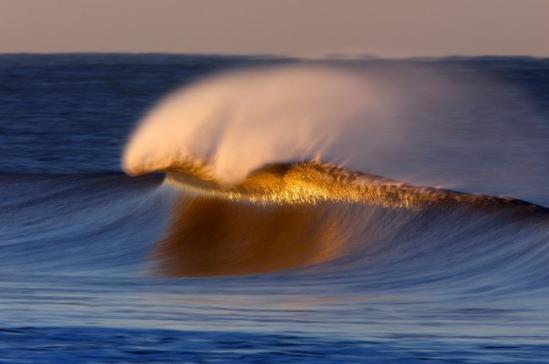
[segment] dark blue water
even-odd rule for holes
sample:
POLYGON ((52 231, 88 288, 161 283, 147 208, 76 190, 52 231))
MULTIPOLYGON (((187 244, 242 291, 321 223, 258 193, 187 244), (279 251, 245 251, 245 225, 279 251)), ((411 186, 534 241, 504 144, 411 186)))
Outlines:
MULTIPOLYGON (((363 170, 419 185, 448 188, 466 192, 523 199, 542 206, 549 206, 549 59, 491 57, 409 60, 308 61, 242 57, 156 55, 1 55, 0 66, 0 361, 8 363, 246 362, 473 363, 548 363, 549 357, 549 221, 547 214, 498 208, 493 211, 441 206, 414 212, 379 208, 361 210, 352 241, 337 258, 315 265, 254 274, 192 278, 160 274, 155 252, 169 229, 176 202, 188 197, 164 183, 162 174, 130 178, 121 171, 120 161, 128 135, 146 112, 170 91, 206 76, 233 69, 300 63, 324 64, 375 73, 388 90, 398 89, 403 101, 394 106, 403 110, 395 120, 404 133, 369 152, 363 170), (416 72, 436 74, 436 80, 417 77, 416 72)), ((357 207, 337 206, 345 211, 357 207)))

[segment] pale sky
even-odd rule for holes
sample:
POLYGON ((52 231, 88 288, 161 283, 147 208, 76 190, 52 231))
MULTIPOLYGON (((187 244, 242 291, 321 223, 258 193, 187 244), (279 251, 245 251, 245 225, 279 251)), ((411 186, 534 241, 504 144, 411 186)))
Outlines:
POLYGON ((393 57, 457 55, 518 55, 549 56, 549 0, 260 0, 0 0, 0 52, 149 52, 243 54, 268 54, 306 56, 320 56, 330 54, 368 54, 393 57))

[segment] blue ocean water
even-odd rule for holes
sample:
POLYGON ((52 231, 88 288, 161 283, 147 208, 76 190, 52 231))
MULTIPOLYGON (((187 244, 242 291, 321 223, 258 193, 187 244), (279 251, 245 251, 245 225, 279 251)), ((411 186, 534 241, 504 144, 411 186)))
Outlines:
MULTIPOLYGON (((170 91, 223 71, 285 65, 326 66, 374 73, 376 86, 399 96, 393 107, 402 111, 389 117, 398 137, 353 153, 361 156, 361 171, 419 185, 490 196, 506 196, 549 207, 549 59, 494 57, 393 60, 373 59, 335 60, 307 60, 246 57, 175 55, 53 55, 0 55, 0 361, 8 363, 245 362, 470 363, 549 363, 549 218, 544 209, 518 211, 506 206, 489 209, 441 205, 412 211, 387 208, 366 208, 337 204, 342 216, 352 215, 353 237, 338 256, 320 263, 255 273, 193 277, 159 270, 158 250, 178 222, 173 217, 189 197, 166 185, 162 173, 130 178, 121 171, 120 162, 127 139, 139 120, 170 91)), ((211 213, 197 233, 207 235, 227 216, 211 213)), ((273 231, 295 231, 281 217, 273 231)), ((303 214, 315 216, 315 205, 303 214)))

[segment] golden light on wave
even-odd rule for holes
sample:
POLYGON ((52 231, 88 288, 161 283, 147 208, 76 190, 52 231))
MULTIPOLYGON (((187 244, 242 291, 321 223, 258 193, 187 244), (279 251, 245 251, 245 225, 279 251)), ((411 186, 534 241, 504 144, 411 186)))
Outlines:
POLYGON ((339 210, 333 206, 293 205, 260 205, 243 201, 233 201, 221 198, 198 196, 192 199, 187 196, 178 201, 173 218, 166 235, 158 244, 155 254, 161 274, 180 276, 206 276, 260 273, 318 264, 342 256, 353 235, 353 218, 349 215, 351 211, 339 210))
POLYGON ((183 165, 168 168, 166 182, 182 186, 188 190, 195 190, 199 195, 219 198, 232 201, 246 201, 257 204, 266 205, 318 204, 324 202, 353 203, 386 208, 409 209, 419 209, 431 207, 470 206, 477 208, 495 208, 516 206, 521 208, 538 209, 538 206, 518 200, 501 197, 469 194, 429 187, 424 187, 398 182, 378 176, 350 171, 334 165, 315 162, 302 162, 298 163, 289 163, 271 164, 253 172, 242 182, 236 185, 225 187, 206 172, 208 168, 187 167, 182 170, 183 165))

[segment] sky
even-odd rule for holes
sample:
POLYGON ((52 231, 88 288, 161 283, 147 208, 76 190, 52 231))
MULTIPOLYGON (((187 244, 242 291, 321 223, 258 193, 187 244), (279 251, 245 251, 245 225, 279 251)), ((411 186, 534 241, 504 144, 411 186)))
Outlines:
POLYGON ((154 52, 225 54, 267 54, 312 57, 330 55, 373 55, 389 57, 462 55, 524 55, 549 57, 549 0, 243 0, 0 0, 0 53, 27 52, 154 52))

